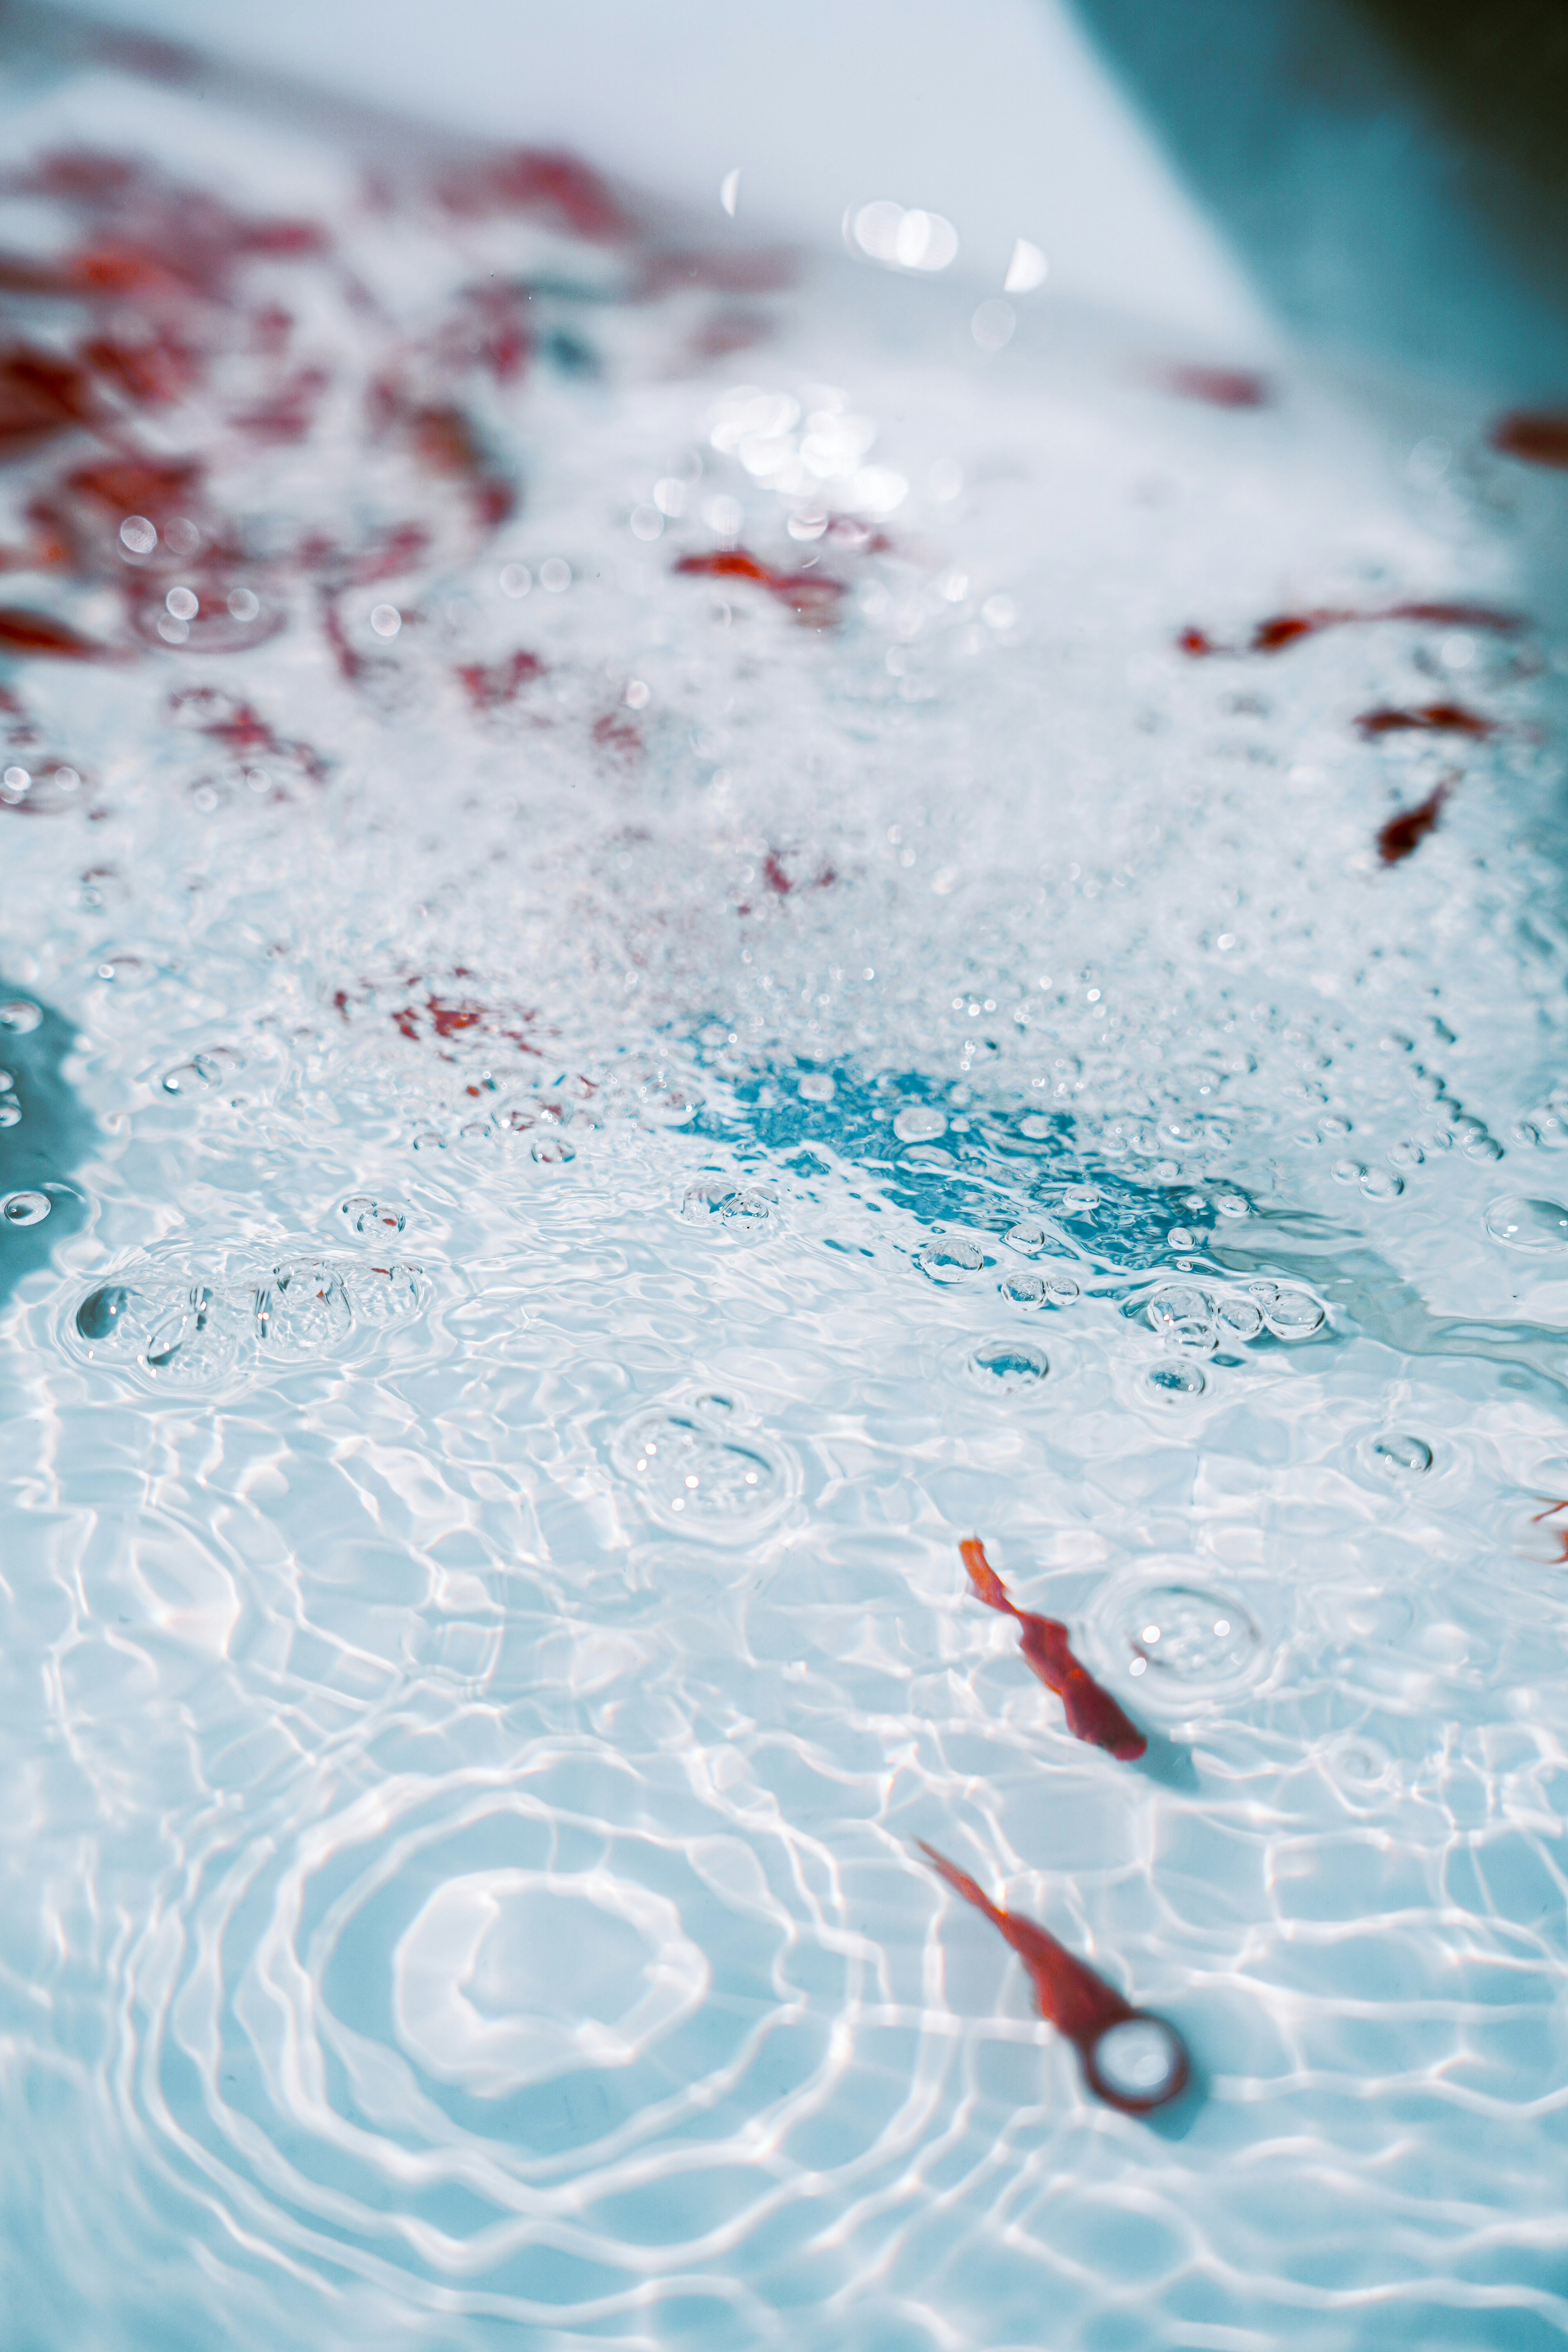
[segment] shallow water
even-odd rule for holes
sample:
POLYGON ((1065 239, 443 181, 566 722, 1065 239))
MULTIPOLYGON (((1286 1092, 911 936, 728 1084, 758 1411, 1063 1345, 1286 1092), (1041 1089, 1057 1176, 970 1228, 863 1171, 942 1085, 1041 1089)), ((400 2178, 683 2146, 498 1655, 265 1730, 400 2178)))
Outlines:
MULTIPOLYGON (((1181 398, 1149 336, 1020 299, 1005 346, 979 347, 973 288, 818 264, 790 285, 713 231, 533 186, 512 205, 407 156, 367 194, 356 163, 96 69, 16 89, 8 152, 125 148, 116 125, 155 120, 162 167, 255 214, 328 220, 333 243, 229 257, 169 292, 123 261, 140 195, 36 184, 5 200, 7 248, 115 251, 134 326, 205 340, 195 381, 115 427, 210 468, 135 541, 82 491, 52 494, 68 548, 5 590, 126 657, 15 663, 3 905, 19 1122, 0 1131, 6 1196, 0 1735, 8 1790, 0 1966, 7 2346, 784 2344, 800 2352, 1552 2344, 1566 2332, 1563 1822, 1568 1276, 1561 899, 1561 480, 1500 456, 1455 400, 1283 376, 1256 407, 1181 398), (1184 2034, 1195 2089, 1152 2125, 1093 2102, 1001 1938, 932 1879, 923 1837, 1184 2034), (1064 1619, 1082 1657, 1152 1735, 1135 1767, 1078 1742, 959 1565, 977 1532, 1021 1605, 1064 1619), (1241 649, 1271 614, 1429 610, 1337 625, 1269 652, 1184 653, 1184 629, 1241 649), (1389 862, 1379 833, 1438 792, 1437 823, 1389 862), (1357 720, 1457 705, 1489 731, 1357 720), (463 290, 524 282, 513 315, 463 290)), ((8 468, 22 544, 28 500, 96 454, 79 435, 8 468)), ((62 348, 81 320, 59 288, 20 300, 22 332, 62 348)))

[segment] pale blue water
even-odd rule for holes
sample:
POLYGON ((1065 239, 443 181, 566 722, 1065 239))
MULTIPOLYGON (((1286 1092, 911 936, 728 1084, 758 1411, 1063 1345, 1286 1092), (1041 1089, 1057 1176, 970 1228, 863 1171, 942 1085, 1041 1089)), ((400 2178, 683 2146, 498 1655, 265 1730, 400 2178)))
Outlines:
MULTIPOLYGON (((973 289, 822 269, 783 294, 645 272, 649 229, 607 246, 437 213, 416 172, 388 215, 331 153, 194 131, 158 96, 163 160, 269 212, 328 208, 367 310, 333 258, 253 263, 333 386, 304 437, 258 446, 227 424, 274 363, 226 347, 222 387, 137 427, 159 452, 214 451, 213 499, 250 534, 226 572, 276 635, 205 652, 148 624, 125 664, 16 663, 11 677, 50 753, 1 814, 5 940, 21 1121, 0 1135, 12 1198, 3 1345, 0 2280, 5 2347, 774 2346, 812 2352, 1547 2347, 1567 2334, 1563 1834, 1567 1255, 1554 1205, 1565 1200, 1557 483, 1487 454, 1484 420, 1430 393, 1352 396, 1303 377, 1254 413, 1179 403, 1146 381, 1147 335, 1033 307, 989 358, 969 331, 973 289), (1095 2104, 994 1930, 941 1892, 924 1837, 1184 2035, 1196 2088, 1153 2125, 1095 2104), (1076 1742, 958 1560, 977 1532, 1022 1604, 1052 1613, 1152 1739, 1139 1767, 1076 1742), (521 511, 488 535, 429 444, 365 428, 365 386, 399 368, 431 403, 461 383, 489 471, 526 480, 521 511), (1189 661, 1180 628, 1240 640, 1270 613, 1419 600, 1522 611, 1529 625, 1348 625, 1266 658, 1189 661), (455 289, 527 270, 546 325, 516 381, 469 383, 455 289), (672 571, 733 542, 842 581, 837 627, 806 628, 757 582, 672 571), (332 591, 353 667, 333 653, 300 528, 362 550, 412 513, 424 554, 332 591), (1488 739, 1356 730, 1358 713, 1455 700, 1496 724, 1488 739), (1378 829, 1453 776, 1437 829, 1386 866, 1378 829), (456 674, 523 650, 542 667, 488 710, 456 674)), ((17 95, 12 154, 143 121, 135 84, 77 81, 17 95)), ((113 534, 0 598, 121 641, 113 534)))

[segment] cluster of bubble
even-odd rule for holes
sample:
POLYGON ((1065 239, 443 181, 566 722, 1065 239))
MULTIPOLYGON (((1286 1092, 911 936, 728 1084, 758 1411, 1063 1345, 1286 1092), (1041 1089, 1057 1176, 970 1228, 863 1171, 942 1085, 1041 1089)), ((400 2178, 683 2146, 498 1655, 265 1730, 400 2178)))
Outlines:
MULTIPOLYGON (((181 1251, 133 1261, 94 1283, 68 1314, 65 1337, 73 1353, 85 1361, 126 1372, 156 1391, 220 1391, 282 1369, 328 1361, 419 1317, 429 1300, 429 1283, 421 1265, 379 1251, 380 1263, 332 1252, 285 1256, 241 1249, 218 1256, 181 1251)), ((403 1228, 404 1212, 361 1194, 342 1204, 349 1227, 373 1242, 394 1237, 403 1228)))

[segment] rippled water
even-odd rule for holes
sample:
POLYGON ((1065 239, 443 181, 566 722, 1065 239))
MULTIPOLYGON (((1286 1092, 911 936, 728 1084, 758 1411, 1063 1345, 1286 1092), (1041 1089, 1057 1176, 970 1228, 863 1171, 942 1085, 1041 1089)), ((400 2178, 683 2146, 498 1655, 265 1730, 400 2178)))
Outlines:
MULTIPOLYGON (((1562 483, 1502 456, 1455 401, 1283 380, 1255 407, 1174 397, 1151 337, 1021 299, 1009 341, 971 331, 974 291, 847 264, 787 283, 749 248, 560 179, 358 166, 94 68, 13 93, 6 247, 91 257, 130 312, 87 325, 204 354, 162 404, 122 399, 110 436, 207 468, 126 514, 67 475, 107 459, 75 425, 17 454, 6 595, 115 655, 11 663, 4 848, 3 1442, 12 1502, 0 1563, 5 2346, 783 2345, 796 2352, 1552 2345, 1568 2332, 1563 1765, 1568 1754, 1568 1179, 1560 805, 1562 483), (932 1878, 923 1838, 1181 2032, 1194 2088, 1151 2123, 1094 2102, 1002 1938, 932 1878), (1152 1735, 1135 1767, 1076 1740, 958 1558, 969 1535, 1152 1735), (148 274, 167 198, 36 159, 125 149, 124 121, 155 121, 160 168, 232 208, 202 269, 148 274), (331 226, 247 246, 231 223, 266 212, 331 226), (1430 797, 1436 821, 1390 856, 1379 835, 1430 797), (1249 653, 1258 624, 1291 609, 1314 627, 1249 653)), ((28 347, 77 348, 84 264, 15 298, 28 347)))

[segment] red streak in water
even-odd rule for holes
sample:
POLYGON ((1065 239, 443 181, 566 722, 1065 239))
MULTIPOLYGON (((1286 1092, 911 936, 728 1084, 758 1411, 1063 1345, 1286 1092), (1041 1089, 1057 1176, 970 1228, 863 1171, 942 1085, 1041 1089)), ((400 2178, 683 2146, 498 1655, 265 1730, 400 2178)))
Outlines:
POLYGON ((1531 464, 1556 469, 1568 469, 1568 412, 1538 412, 1520 411, 1502 418, 1491 434, 1492 446, 1501 453, 1531 464))
POLYGON ((263 443, 283 445, 299 442, 309 436, 330 380, 326 369, 307 366, 297 370, 266 398, 247 409, 233 413, 230 420, 240 431, 263 443))
POLYGON ((1395 815, 1384 825, 1376 838, 1382 862, 1389 866, 1408 857, 1436 824, 1452 787, 1449 782, 1438 785, 1425 801, 1395 815))
POLYGON ((1103 2101, 1128 2114, 1145 2114, 1179 2097, 1187 2086, 1190 2071, 1185 2052, 1177 2039, 1180 2064, 1174 2079, 1162 2085, 1157 2095, 1144 2100, 1115 2092, 1093 2073, 1090 2063, 1095 2044, 1109 2029, 1142 2016, 1126 1999, 1037 1923, 1015 1916, 990 1900, 973 1879, 921 1840, 921 1849, 947 1885, 993 1923, 1023 1961, 1030 1977, 1039 2014, 1074 2045, 1091 2088, 1103 2101))
POLYGON ((645 748, 643 737, 635 723, 618 713, 605 713, 593 723, 591 733, 594 742, 603 751, 624 762, 634 762, 641 759, 645 748))
POLYGON ((1362 735, 1372 738, 1404 730, 1461 733, 1479 740, 1496 733, 1496 722, 1455 703, 1443 701, 1415 708, 1378 708, 1361 714, 1355 723, 1362 735))
POLYGON ((90 424, 99 414, 89 376, 80 366, 54 353, 16 346, 0 357, 0 460, 25 453, 73 426, 90 424))
POLYGON ((162 330, 149 339, 132 341, 96 337, 82 345, 79 356, 84 365, 134 405, 165 406, 184 397, 199 384, 205 372, 200 356, 169 331, 162 330))
POLYGON ((1021 1627, 1021 1645, 1025 1657, 1047 1687, 1062 1699, 1069 1731, 1081 1741, 1099 1746, 1122 1760, 1135 1760, 1146 1753, 1147 1738, 1126 1715, 1114 1697, 1090 1676, 1071 1651, 1067 1626, 1059 1621, 1022 1612, 1014 1604, 995 1570, 989 1564, 981 1540, 973 1538, 960 1544, 961 1555, 979 1599, 994 1609, 1012 1616, 1021 1627))
POLYGON ((163 519, 183 511, 201 487, 205 469, 200 463, 130 458, 80 467, 66 478, 63 487, 78 498, 98 508, 117 524, 124 516, 137 514, 161 524, 163 519))
POLYGON ((168 704, 171 716, 238 754, 285 758, 319 783, 326 781, 331 763, 305 741, 283 738, 247 703, 214 688, 186 688, 173 694, 168 704))
POLYGON ((1268 378, 1254 371, 1195 364, 1173 364, 1158 371, 1156 380, 1175 395, 1229 409, 1252 409, 1269 404, 1274 394, 1268 378))
POLYGON ((32 657, 47 657, 87 661, 108 657, 111 648, 98 641, 89 639, 47 615, 22 607, 0 607, 0 651, 32 657))
POLYGON ((681 557, 673 567, 677 574, 722 579, 739 579, 753 582, 789 607, 804 625, 819 627, 833 624, 838 601, 847 592, 844 583, 811 569, 791 573, 777 572, 742 548, 681 557))
POLYGON ((505 660, 492 665, 477 664, 458 667, 454 673, 466 690, 475 709, 482 713, 492 712, 515 701, 522 688, 544 674, 545 666, 536 655, 521 648, 505 660))
POLYGON ((636 226, 598 174, 570 153, 522 148, 501 159, 453 172, 440 183, 436 193, 447 210, 458 215, 479 216, 489 213, 510 211, 535 214, 590 242, 613 243, 631 236, 636 226))
POLYGON ((1226 646, 1200 628, 1189 625, 1177 638, 1178 648, 1193 657, 1247 653, 1277 653, 1303 639, 1337 627, 1382 622, 1402 622, 1459 629, 1483 629, 1503 634, 1515 633, 1524 625, 1521 617, 1491 607, 1448 602, 1412 600, 1376 609, 1321 608, 1271 616, 1258 624, 1246 646, 1226 646))

